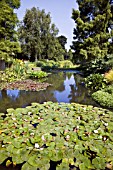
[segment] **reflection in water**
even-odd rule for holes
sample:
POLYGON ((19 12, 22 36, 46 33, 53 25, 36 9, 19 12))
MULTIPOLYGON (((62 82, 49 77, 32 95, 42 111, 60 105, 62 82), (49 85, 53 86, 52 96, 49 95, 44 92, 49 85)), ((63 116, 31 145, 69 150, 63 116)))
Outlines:
POLYGON ((7 95, 10 96, 14 101, 19 95, 19 90, 7 90, 7 95))
POLYGON ((70 98, 69 95, 71 92, 71 86, 75 87, 75 89, 77 89, 75 79, 74 81, 74 77, 73 73, 70 78, 70 75, 69 77, 67 73, 65 80, 64 81, 64 87, 65 87, 63 91, 54 90, 56 91, 54 91, 54 95, 58 102, 63 102, 70 103, 71 96, 70 98))
POLYGON ((42 90, 38 92, 25 91, 13 90, 2 90, 0 93, 0 112, 2 112, 6 111, 7 108, 11 108, 11 107, 15 108, 20 107, 24 107, 31 104, 32 102, 36 102, 41 103, 48 101, 59 102, 64 102, 68 103, 75 102, 83 104, 89 104, 96 105, 92 98, 88 96, 88 94, 87 89, 80 83, 83 81, 81 76, 79 74, 67 72, 57 72, 59 73, 54 73, 50 75, 47 81, 49 83, 53 85, 49 87, 45 90, 42 90))

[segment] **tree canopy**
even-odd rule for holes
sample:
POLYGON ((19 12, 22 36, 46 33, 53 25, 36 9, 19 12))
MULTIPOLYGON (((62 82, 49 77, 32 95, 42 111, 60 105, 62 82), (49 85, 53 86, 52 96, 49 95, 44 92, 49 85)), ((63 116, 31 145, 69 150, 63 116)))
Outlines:
POLYGON ((73 33, 74 35, 73 40, 74 38, 73 43, 71 47, 74 51, 74 60, 93 60, 97 58, 104 58, 110 51, 111 43, 110 41, 113 35, 112 34, 111 23, 113 20, 112 0, 77 0, 79 10, 77 10, 73 9, 72 16, 72 18, 75 22, 75 27, 73 33))
POLYGON ((57 38, 58 30, 55 25, 56 24, 52 24, 51 21, 50 13, 48 13, 46 14, 44 9, 40 10, 37 8, 34 7, 30 9, 27 9, 24 17, 22 22, 20 23, 18 31, 19 35, 19 39, 21 43, 22 51, 24 56, 28 56, 31 61, 36 61, 42 59, 50 59, 59 60, 63 59, 63 55, 64 51, 57 38))
POLYGON ((58 37, 59 42, 61 45, 64 50, 65 48, 66 43, 67 45, 67 38, 63 35, 62 35, 58 37))
POLYGON ((17 15, 14 13, 14 9, 15 9, 19 8, 20 4, 20 0, 1 0, 0 3, 0 59, 8 60, 16 55, 16 53, 20 52, 20 46, 18 42, 17 35, 15 29, 16 25, 18 21, 17 15))

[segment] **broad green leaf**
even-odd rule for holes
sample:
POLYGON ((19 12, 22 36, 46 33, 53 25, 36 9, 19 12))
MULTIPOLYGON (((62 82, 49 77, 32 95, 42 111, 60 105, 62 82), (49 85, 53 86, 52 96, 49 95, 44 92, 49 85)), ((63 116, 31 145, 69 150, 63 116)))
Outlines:
POLYGON ((39 164, 38 160, 39 162, 38 155, 34 155, 32 156, 28 159, 28 163, 32 166, 34 167, 38 167, 38 162, 39 164))
POLYGON ((0 153, 0 164, 2 164, 8 157, 8 156, 0 153))
POLYGON ((88 169, 85 165, 85 163, 81 163, 79 166, 80 170, 88 170, 88 169))
POLYGON ((21 149, 21 145, 22 141, 20 141, 17 139, 13 140, 12 141, 12 145, 13 143, 14 147, 19 149, 20 147, 21 149))
POLYGON ((11 144, 6 148, 8 152, 13 153, 14 146, 11 144))
POLYGON ((50 166, 50 163, 46 164, 43 164, 41 168, 39 169, 42 170, 49 170, 50 166))
POLYGON ((60 165, 57 165, 56 170, 69 170, 70 168, 69 169, 69 164, 67 163, 63 163, 65 162, 61 163, 60 165))
POLYGON ((37 167, 34 167, 29 164, 27 163, 28 162, 24 163, 21 169, 22 170, 37 170, 37 167))
POLYGON ((21 157, 22 156, 17 154, 12 156, 12 161, 17 164, 20 164, 24 162, 21 157))

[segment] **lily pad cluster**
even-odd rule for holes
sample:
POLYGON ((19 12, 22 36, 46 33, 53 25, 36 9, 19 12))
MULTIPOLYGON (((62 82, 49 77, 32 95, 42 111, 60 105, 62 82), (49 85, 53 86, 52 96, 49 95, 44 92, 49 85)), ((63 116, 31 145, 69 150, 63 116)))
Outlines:
POLYGON ((42 104, 36 103, 32 103, 32 105, 25 108, 21 108, 13 109, 14 108, 7 109, 7 114, 1 113, 0 116, 0 164, 6 161, 6 166, 21 164, 22 164, 21 170, 47 170, 51 169, 62 170, 74 169, 81 170, 103 170, 107 168, 112 170, 113 158, 113 112, 108 110, 91 106, 82 105, 74 103, 71 104, 46 102, 42 104))
POLYGON ((43 83, 34 81, 30 79, 26 79, 28 80, 22 80, 9 83, 7 83, 2 86, 1 85, 1 89, 7 90, 8 89, 13 89, 11 90, 16 89, 20 90, 33 91, 38 91, 44 89, 45 89, 51 84, 47 83, 43 83))

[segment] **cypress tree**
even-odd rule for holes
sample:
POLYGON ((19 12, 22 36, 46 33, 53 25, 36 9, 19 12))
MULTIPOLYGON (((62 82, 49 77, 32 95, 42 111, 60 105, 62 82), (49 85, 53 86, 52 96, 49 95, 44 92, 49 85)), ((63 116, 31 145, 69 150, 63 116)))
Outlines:
POLYGON ((15 9, 19 8, 20 4, 20 0, 1 0, 0 3, 0 59, 7 60, 11 59, 12 57, 16 55, 16 53, 20 52, 20 46, 18 42, 17 35, 15 29, 16 25, 18 21, 17 15, 14 13, 14 9, 15 9))
POLYGON ((113 18, 111 4, 112 4, 112 0, 77 0, 79 10, 74 10, 73 8, 72 17, 72 18, 75 22, 75 26, 73 34, 74 34, 72 45, 71 47, 74 51, 74 60, 85 61, 89 61, 97 59, 103 58, 109 53, 110 41, 112 37, 112 30, 110 27, 110 22, 111 24, 113 18))

